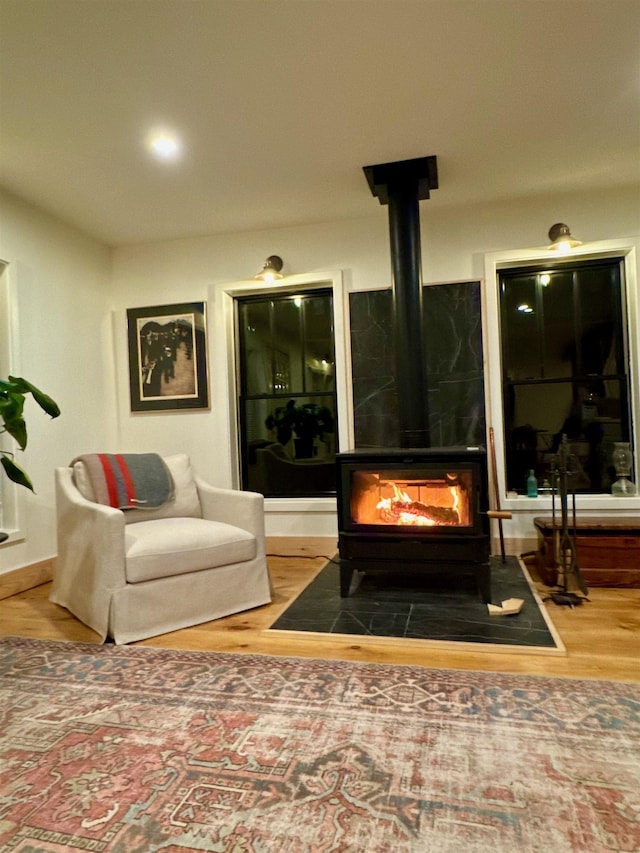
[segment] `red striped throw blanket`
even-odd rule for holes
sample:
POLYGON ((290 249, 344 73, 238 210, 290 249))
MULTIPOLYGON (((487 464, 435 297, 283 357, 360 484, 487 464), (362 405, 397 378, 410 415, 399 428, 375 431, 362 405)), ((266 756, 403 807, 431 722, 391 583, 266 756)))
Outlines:
POLYGON ((72 468, 77 463, 83 463, 97 503, 121 509, 154 509, 165 503, 173 497, 173 482, 169 471, 161 457, 156 453, 122 454, 90 453, 78 456, 70 464, 72 468))

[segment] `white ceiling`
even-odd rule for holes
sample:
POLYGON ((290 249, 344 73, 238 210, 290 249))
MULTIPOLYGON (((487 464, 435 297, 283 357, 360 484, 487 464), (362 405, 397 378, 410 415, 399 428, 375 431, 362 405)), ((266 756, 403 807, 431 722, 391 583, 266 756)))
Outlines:
POLYGON ((371 215, 378 202, 369 192, 362 166, 437 154, 440 183, 429 204, 437 207, 640 182, 640 0, 0 0, 0 184, 110 245, 331 221, 371 215), (181 162, 163 165, 150 158, 142 144, 149 127, 161 123, 181 133, 186 148, 181 162))

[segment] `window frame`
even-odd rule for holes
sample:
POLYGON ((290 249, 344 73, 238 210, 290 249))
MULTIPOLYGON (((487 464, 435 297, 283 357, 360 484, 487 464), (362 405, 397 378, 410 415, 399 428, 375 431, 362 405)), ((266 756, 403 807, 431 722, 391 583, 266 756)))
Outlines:
MULTIPOLYGON (((483 327, 488 331, 484 336, 485 378, 487 398, 487 433, 493 426, 496 461, 496 476, 491 491, 500 497, 502 509, 515 513, 514 533, 526 535, 526 529, 519 526, 518 515, 525 511, 537 515, 550 511, 552 498, 540 497, 532 501, 522 497, 518 498, 507 492, 506 478, 503 400, 499 289, 499 272, 506 269, 562 262, 564 256, 552 256, 547 247, 488 253, 484 255, 483 312, 483 327)), ((570 264, 577 260, 622 258, 625 282, 623 308, 626 312, 626 323, 628 339, 631 433, 630 439, 637 467, 640 444, 640 315, 638 287, 638 261, 640 257, 640 238, 621 238, 585 244, 573 250, 565 259, 570 264)), ((627 511, 636 513, 640 507, 640 496, 619 498, 606 493, 576 495, 577 510, 597 511, 607 515, 619 515, 627 511)))
MULTIPOLYGON (((307 290, 333 288, 333 319, 335 346, 335 373, 338 429, 337 442, 341 450, 353 447, 353 409, 350 388, 350 355, 346 338, 347 296, 341 269, 289 276, 276 284, 266 284, 254 281, 233 283, 221 289, 212 288, 211 299, 217 309, 213 314, 213 328, 212 341, 219 334, 226 342, 224 353, 219 353, 218 359, 212 356, 212 375, 226 376, 226 393, 219 398, 218 412, 226 433, 230 481, 233 488, 239 488, 240 479, 238 390, 237 385, 237 343, 235 331, 235 299, 253 294, 292 293, 301 289, 307 290)), ((265 511, 267 515, 282 516, 284 524, 291 514, 315 513, 317 530, 331 534, 335 526, 336 497, 265 498, 265 511)))
MULTIPOLYGON (((16 273, 15 264, 0 258, 0 363, 1 367, 0 374, 4 379, 10 375, 21 376, 17 338, 18 322, 16 273)), ((25 491, 2 474, 0 481, 0 529, 9 534, 4 544, 24 541, 26 537, 23 527, 25 491)), ((0 436, 0 446, 14 454, 18 448, 17 443, 7 434, 0 436)))
MULTIPOLYGON (((524 267, 502 268, 498 270, 501 340, 503 399, 503 418, 505 425, 505 449, 510 445, 507 436, 508 412, 519 392, 526 396, 526 389, 538 388, 549 403, 549 393, 560 387, 569 390, 570 401, 575 405, 578 389, 609 381, 618 383, 624 414, 620 421, 620 435, 613 441, 629 441, 631 428, 628 329, 623 258, 616 256, 612 258, 587 259, 572 257, 524 267), (608 288, 613 327, 612 344, 618 369, 614 374, 589 372, 583 361, 589 351, 580 335, 593 328, 586 320, 580 289, 588 280, 589 272, 601 268, 601 283, 608 288), (543 297, 548 293, 537 281, 544 272, 562 277, 553 287, 568 296, 567 317, 569 324, 568 334, 576 349, 576 361, 568 373, 557 373, 549 369, 558 367, 558 361, 548 361, 557 339, 552 327, 553 314, 548 319, 544 312, 543 297), (522 286, 524 278, 535 288, 532 307, 527 314, 514 312, 514 292, 508 293, 509 284, 522 286), (536 352, 536 358, 523 362, 517 354, 536 352), (522 337, 523 329, 532 338, 528 342, 522 337), (523 376, 521 372, 524 364, 531 375, 523 376)), ((522 494, 525 490, 526 472, 529 461, 514 481, 515 471, 509 479, 509 466, 517 467, 518 461, 505 452, 507 487, 522 494)), ((578 484, 575 491, 586 494, 608 494, 611 490, 578 484)), ((540 447, 538 445, 536 471, 539 481, 549 473, 540 469, 540 447)), ((515 302, 526 299, 526 294, 519 293, 515 302)), ((517 428, 511 423, 511 433, 517 428)))

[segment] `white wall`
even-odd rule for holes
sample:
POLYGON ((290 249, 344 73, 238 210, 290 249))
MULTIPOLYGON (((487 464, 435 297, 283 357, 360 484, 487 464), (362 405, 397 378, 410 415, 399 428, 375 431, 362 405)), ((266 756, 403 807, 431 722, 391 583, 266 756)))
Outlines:
MULTIPOLYGON (((0 364, 0 376, 21 375, 52 396, 61 408, 61 416, 53 421, 29 398, 25 406, 29 443, 24 453, 18 451, 17 462, 28 471, 36 490, 35 495, 22 488, 13 490, 19 507, 16 519, 8 506, 5 529, 13 528, 11 539, 0 547, 0 573, 51 557, 56 551, 53 468, 68 462, 79 452, 106 445, 115 425, 113 404, 114 390, 110 337, 107 325, 110 285, 110 250, 8 194, 0 193, 0 259, 7 263, 0 285, 8 292, 13 317, 11 365, 0 364)), ((13 489, 3 478, 3 490, 13 489)))
MULTIPOLYGON (((322 279, 328 270, 342 270, 345 291, 383 287, 391 284, 387 209, 372 198, 371 218, 262 232, 205 237, 119 248, 114 252, 113 297, 118 363, 120 427, 123 448, 132 449, 149 443, 162 452, 183 448, 192 456, 204 477, 222 485, 233 485, 235 468, 228 444, 230 417, 227 376, 229 354, 222 315, 222 293, 253 274, 270 254, 279 254, 285 261, 284 275, 301 274, 322 279), (126 308, 196 300, 208 301, 212 404, 210 412, 132 415, 128 411, 126 351, 126 308)), ((640 234, 640 215, 638 186, 598 193, 515 200, 509 203, 454 209, 436 204, 437 190, 432 199, 420 203, 424 282, 441 282, 484 277, 485 253, 546 246, 549 227, 556 221, 568 222, 574 234, 585 242, 640 234)), ((279 501, 268 501, 266 530, 272 535, 336 535, 335 511, 324 500, 315 512, 311 501, 303 514, 299 503, 279 501)), ((524 523, 512 522, 513 537, 534 536, 528 513, 524 523)), ((497 335, 497 317, 488 324, 485 334, 497 335)))
MULTIPOLYGON (((22 494, 21 527, 25 540, 0 546, 0 572, 52 556, 55 551, 53 469, 79 453, 100 450, 186 450, 203 476, 220 486, 234 483, 235 468, 229 446, 231 409, 228 398, 229 342, 223 314, 224 292, 251 278, 270 254, 279 254, 285 261, 284 275, 302 274, 309 282, 340 270, 346 291, 390 286, 390 267, 387 210, 372 198, 372 216, 358 220, 335 222, 295 228, 195 238, 109 250, 11 196, 0 196, 0 260, 9 261, 10 285, 15 294, 19 321, 14 348, 17 364, 12 368, 49 392, 61 405, 62 417, 51 422, 34 406, 29 413, 30 446, 22 458, 36 485, 38 495, 22 494), (208 302, 211 410, 160 414, 130 414, 129 402, 126 309, 186 301, 208 302)), ((583 242, 640 235, 640 191, 637 186, 596 193, 514 200, 509 203, 455 209, 446 207, 446 185, 443 179, 439 190, 421 204, 423 271, 425 283, 483 278, 485 254, 545 246, 550 225, 563 220, 583 242)), ((335 508, 327 502, 269 502, 266 531, 272 535, 335 535, 335 508)), ((527 512, 505 526, 505 536, 534 535, 527 512)), ((498 325, 491 321, 485 333, 495 336, 498 325)))

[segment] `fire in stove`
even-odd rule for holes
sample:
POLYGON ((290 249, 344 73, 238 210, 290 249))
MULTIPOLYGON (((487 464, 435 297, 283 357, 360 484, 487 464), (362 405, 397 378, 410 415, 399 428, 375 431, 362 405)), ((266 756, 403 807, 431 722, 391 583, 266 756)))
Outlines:
POLYGON ((405 525, 406 524, 434 526, 440 524, 459 524, 459 515, 456 507, 458 494, 452 489, 454 504, 452 508, 430 505, 418 500, 412 500, 406 491, 402 491, 394 482, 391 485, 394 490, 394 498, 382 498, 377 505, 380 517, 384 523, 405 525))
POLYGON ((357 525, 408 526, 435 527, 446 526, 469 526, 469 496, 471 489, 471 472, 446 473, 436 478, 408 478, 400 473, 385 471, 384 477, 378 473, 360 471, 353 474, 351 496, 351 519, 357 525))

